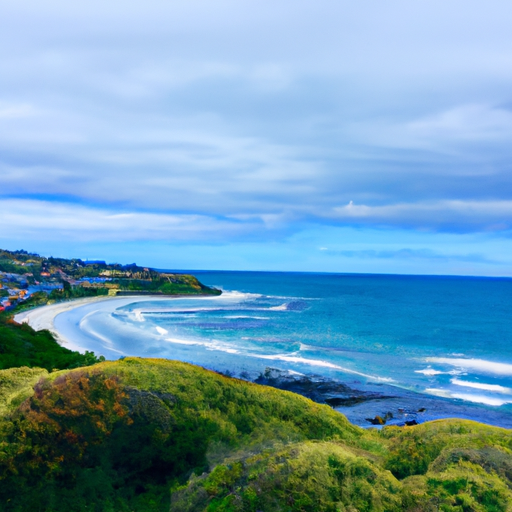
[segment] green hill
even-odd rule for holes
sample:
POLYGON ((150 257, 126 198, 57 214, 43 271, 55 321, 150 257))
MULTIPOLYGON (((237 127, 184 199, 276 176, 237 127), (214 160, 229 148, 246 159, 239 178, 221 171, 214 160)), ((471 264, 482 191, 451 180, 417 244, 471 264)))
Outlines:
POLYGON ((0 510, 11 511, 226 511, 437 511, 512 511, 512 437, 510 431, 461 420, 438 421, 413 427, 364 430, 350 424, 343 415, 295 394, 233 379, 184 363, 164 360, 128 358, 115 362, 103 362, 90 367, 49 373, 45 370, 18 368, 0 371, 0 510))
POLYGON ((68 349, 59 344, 52 333, 46 330, 36 331, 26 323, 20 324, 13 321, 6 313, 0 315, 0 369, 5 369, 24 366, 45 368, 50 371, 54 369, 69 369, 89 365, 105 359, 102 355, 98 357, 92 352, 87 351, 83 354, 68 349))

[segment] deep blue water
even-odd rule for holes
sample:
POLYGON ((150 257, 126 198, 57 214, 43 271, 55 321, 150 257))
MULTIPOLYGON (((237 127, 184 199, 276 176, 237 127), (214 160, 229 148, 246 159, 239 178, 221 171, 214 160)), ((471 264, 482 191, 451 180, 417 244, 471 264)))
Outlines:
POLYGON ((125 355, 164 357, 184 360, 222 371, 255 373, 268 366, 308 374, 316 374, 351 382, 380 382, 430 395, 442 396, 496 407, 512 403, 512 280, 451 277, 237 272, 195 272, 203 283, 225 289, 223 296, 212 298, 166 299, 123 299, 85 306, 62 314, 54 321, 57 329, 86 348, 113 358, 125 355))

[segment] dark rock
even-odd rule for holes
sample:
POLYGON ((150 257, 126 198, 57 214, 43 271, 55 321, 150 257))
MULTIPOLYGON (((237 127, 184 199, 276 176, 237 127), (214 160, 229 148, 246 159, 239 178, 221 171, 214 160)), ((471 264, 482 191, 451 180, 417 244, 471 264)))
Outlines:
POLYGON ((366 422, 367 421, 374 425, 384 425, 386 422, 386 420, 380 416, 378 415, 374 417, 376 418, 366 418, 366 422))
POLYGON ((285 371, 271 368, 266 368, 265 372, 258 377, 254 382, 260 384, 270 386, 279 389, 293 392, 306 397, 318 403, 330 405, 332 407, 347 407, 371 400, 395 398, 378 393, 362 391, 354 389, 343 383, 315 376, 294 376, 285 371))

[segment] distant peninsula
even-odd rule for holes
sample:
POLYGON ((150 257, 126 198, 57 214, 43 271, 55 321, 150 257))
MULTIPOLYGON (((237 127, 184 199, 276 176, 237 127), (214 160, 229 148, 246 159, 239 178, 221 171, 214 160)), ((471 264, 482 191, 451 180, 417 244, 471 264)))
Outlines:
POLYGON ((10 251, 0 249, 0 312, 13 309, 25 304, 30 307, 58 301, 86 297, 128 295, 161 295, 165 296, 186 295, 220 295, 222 291, 204 285, 191 275, 158 271, 151 268, 139 266, 135 263, 124 265, 116 263, 108 264, 103 261, 88 261, 75 258, 71 259, 49 257, 45 257, 22 250, 10 251))

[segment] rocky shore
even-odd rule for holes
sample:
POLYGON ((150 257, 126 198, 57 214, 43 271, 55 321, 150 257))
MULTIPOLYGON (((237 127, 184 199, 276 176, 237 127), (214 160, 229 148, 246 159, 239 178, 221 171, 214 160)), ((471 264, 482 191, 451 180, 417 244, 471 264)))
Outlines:
POLYGON ((351 423, 364 427, 391 425, 401 426, 418 424, 438 419, 453 418, 467 419, 505 428, 512 429, 512 410, 504 406, 493 409, 457 400, 431 396, 380 383, 364 383, 355 381, 348 383, 344 383, 314 375, 295 375, 273 368, 267 368, 264 373, 257 377, 253 382, 300 394, 318 403, 329 405, 346 416, 351 423))

